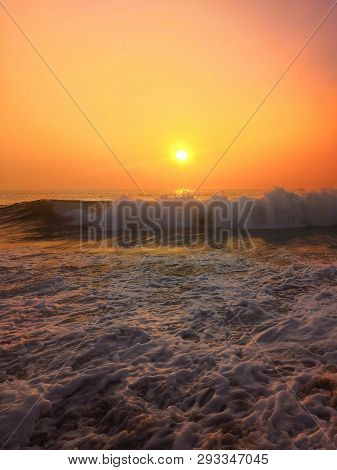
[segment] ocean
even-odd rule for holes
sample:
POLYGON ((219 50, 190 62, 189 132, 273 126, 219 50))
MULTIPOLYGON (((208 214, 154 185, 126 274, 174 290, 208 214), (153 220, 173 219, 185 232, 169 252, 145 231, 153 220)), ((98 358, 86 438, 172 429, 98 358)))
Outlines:
MULTIPOLYGON (((0 362, 0 443, 5 448, 16 449, 331 449, 337 446, 337 195, 336 190, 316 191, 287 191, 279 188, 269 191, 232 191, 204 192, 196 198, 184 189, 171 194, 100 191, 35 192, 0 192, 0 319, 2 332, 0 362), (114 208, 120 200, 137 209, 169 207, 182 200, 184 206, 197 200, 200 211, 214 201, 219 201, 231 213, 235 200, 252 206, 245 224, 224 223, 218 227, 227 231, 244 227, 243 236, 236 230, 220 244, 210 243, 205 233, 216 219, 198 215, 191 219, 183 217, 178 228, 159 217, 156 224, 161 237, 132 231, 130 244, 119 244, 120 230, 101 230, 95 240, 89 239, 90 217, 83 218, 83 213, 91 207, 110 224, 114 221, 114 208), (192 229, 187 240, 181 236, 187 228, 192 229)), ((138 212, 133 223, 140 222, 138 212)))

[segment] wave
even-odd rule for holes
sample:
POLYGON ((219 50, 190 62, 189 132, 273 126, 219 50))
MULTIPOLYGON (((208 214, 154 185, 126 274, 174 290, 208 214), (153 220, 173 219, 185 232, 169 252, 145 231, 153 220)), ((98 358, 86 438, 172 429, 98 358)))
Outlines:
POLYGON ((0 231, 25 231, 31 232, 38 231, 51 234, 68 231, 77 232, 82 227, 92 224, 99 226, 104 222, 112 232, 120 228, 121 218, 121 213, 118 208, 122 206, 129 208, 131 220, 135 223, 144 223, 144 218, 148 220, 150 213, 155 214, 155 227, 159 229, 182 228, 193 225, 198 229, 202 223, 208 225, 217 224, 218 228, 243 225, 250 230, 277 230, 293 228, 328 227, 337 226, 337 190, 326 190, 297 193, 285 190, 281 188, 276 188, 257 198, 243 196, 232 199, 214 194, 206 200, 197 200, 191 196, 177 197, 173 198, 161 197, 155 200, 129 199, 125 197, 115 201, 46 200, 40 200, 18 203, 0 207, 0 231), (215 212, 209 215, 210 207, 226 208, 217 220, 215 212), (179 220, 172 219, 172 208, 178 208, 183 215, 179 220), (243 218, 237 217, 240 212, 245 214, 243 218))
POLYGON ((337 190, 330 190, 312 191, 299 194, 285 190, 280 187, 268 192, 262 197, 255 200, 254 206, 247 227, 251 229, 279 229, 294 228, 317 227, 332 227, 337 225, 337 190))

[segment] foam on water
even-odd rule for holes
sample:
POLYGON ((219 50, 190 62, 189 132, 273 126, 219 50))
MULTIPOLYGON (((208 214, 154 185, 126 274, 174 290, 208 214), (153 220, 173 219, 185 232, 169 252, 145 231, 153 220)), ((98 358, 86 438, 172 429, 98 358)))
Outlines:
MULTIPOLYGON (((25 200, 0 207, 0 307, 1 311, 0 398, 0 444, 7 448, 192 449, 280 449, 333 448, 337 446, 337 314, 337 234, 337 191, 295 192, 276 189, 265 194, 204 195, 200 202, 205 207, 214 199, 254 201, 247 228, 263 231, 253 239, 255 248, 244 252, 204 248, 192 249, 159 247, 127 249, 80 249, 72 240, 81 220, 81 210, 90 204, 97 204, 112 215, 116 201, 92 202, 92 197, 66 200, 25 200), (48 243, 49 237, 56 238, 58 243, 48 243), (79 199, 88 199, 81 208, 79 199), (59 233, 67 240, 57 239, 59 233)), ((171 203, 173 197, 148 195, 147 202, 171 203)), ((183 194, 182 200, 185 205, 192 200, 189 194, 183 194)), ((141 197, 128 195, 137 204, 143 204, 141 197)))
MULTIPOLYGON (((2 341, 0 361, 0 439, 5 448, 110 449, 217 449, 277 449, 332 448, 337 445, 337 346, 337 265, 333 256, 337 247, 332 238, 330 255, 323 253, 317 258, 289 249, 286 244, 264 242, 264 250, 250 253, 231 253, 218 250, 185 251, 169 250, 102 252, 80 251, 71 247, 59 249, 36 245, 3 247, 1 251, 0 281, 2 286, 0 301, 2 341)), ((312 249, 318 251, 319 245, 316 238, 312 249)), ((320 239, 327 246, 324 233, 320 239)))

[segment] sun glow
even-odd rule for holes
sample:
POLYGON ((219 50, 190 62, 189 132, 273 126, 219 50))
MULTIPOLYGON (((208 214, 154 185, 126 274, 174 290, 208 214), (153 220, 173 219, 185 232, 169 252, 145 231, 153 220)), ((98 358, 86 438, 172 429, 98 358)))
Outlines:
POLYGON ((70 101, 66 91, 52 81, 50 73, 33 50, 29 50, 7 15, 0 14, 0 54, 4 64, 0 78, 0 190, 100 189, 130 190, 139 185, 146 191, 155 188, 165 193, 184 186, 194 188, 206 177, 203 190, 266 188, 276 187, 314 189, 336 187, 337 103, 337 70, 335 58, 337 14, 331 14, 314 46, 306 49, 304 58, 296 62, 296 71, 286 75, 249 125, 224 158, 219 158, 229 140, 236 134, 272 83, 292 54, 292 45, 308 34, 308 25, 315 23, 328 1, 300 0, 291 2, 159 1, 136 2, 132 0, 84 2, 80 10, 77 1, 58 0, 57 7, 48 9, 41 0, 26 2, 14 0, 10 2, 14 17, 18 13, 21 22, 33 30, 48 59, 55 62, 55 69, 73 89, 76 98, 117 155, 111 159, 96 132, 91 132, 80 111, 70 101), (1 48, 2 38, 10 47, 1 48), (244 23, 245 35, 239 29, 244 23), (286 31, 288 36, 280 41, 286 31))
POLYGON ((188 155, 187 151, 183 149, 178 149, 176 153, 176 159, 180 162, 184 162, 188 159, 188 155))

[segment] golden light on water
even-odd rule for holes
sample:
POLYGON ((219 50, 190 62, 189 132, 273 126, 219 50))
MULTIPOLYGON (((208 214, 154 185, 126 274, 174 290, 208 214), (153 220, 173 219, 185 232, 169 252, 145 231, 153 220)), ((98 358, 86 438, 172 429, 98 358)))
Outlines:
POLYGON ((177 188, 174 192, 175 196, 179 197, 188 196, 192 194, 194 192, 190 189, 186 188, 177 188))

